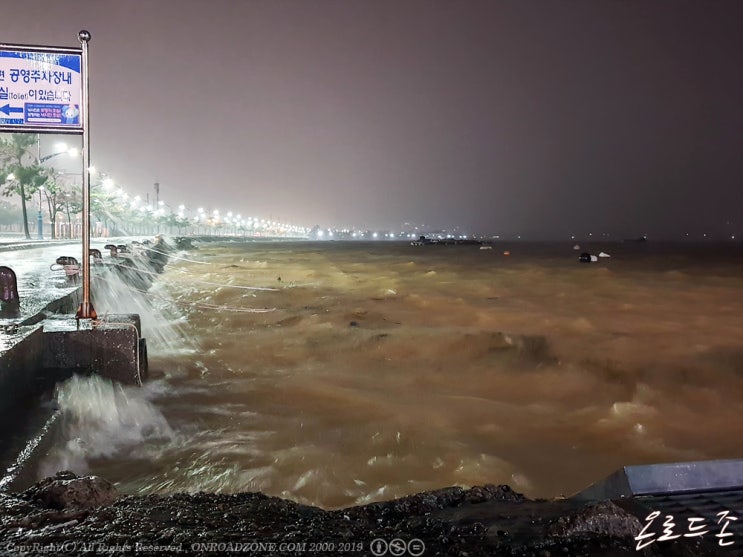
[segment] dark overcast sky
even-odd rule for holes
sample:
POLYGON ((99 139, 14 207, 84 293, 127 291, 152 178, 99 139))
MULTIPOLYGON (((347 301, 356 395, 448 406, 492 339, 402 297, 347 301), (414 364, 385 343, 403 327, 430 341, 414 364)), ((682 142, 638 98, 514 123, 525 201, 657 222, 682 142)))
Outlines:
POLYGON ((620 235, 735 232, 743 237, 743 2, 736 0, 541 0, 423 0, 119 0, 1 0, 0 42, 78 47, 77 31, 90 30, 92 160, 132 194, 151 193, 156 180, 167 203, 234 211, 309 225, 399 228, 404 221, 441 226, 461 225, 472 232, 529 234, 550 237, 608 231, 620 235))

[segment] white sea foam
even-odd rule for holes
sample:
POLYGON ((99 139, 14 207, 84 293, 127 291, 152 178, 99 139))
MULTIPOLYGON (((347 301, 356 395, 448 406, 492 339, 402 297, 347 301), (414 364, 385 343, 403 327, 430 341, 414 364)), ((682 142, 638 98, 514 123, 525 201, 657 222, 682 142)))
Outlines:
POLYGON ((92 459, 103 457, 113 458, 127 450, 145 447, 150 443, 173 439, 174 433, 162 413, 147 399, 145 391, 136 387, 125 387, 97 375, 86 377, 75 375, 57 387, 56 400, 62 413, 58 435, 61 440, 40 465, 41 476, 52 475, 60 470, 70 470, 77 473, 89 472, 88 462, 92 459))

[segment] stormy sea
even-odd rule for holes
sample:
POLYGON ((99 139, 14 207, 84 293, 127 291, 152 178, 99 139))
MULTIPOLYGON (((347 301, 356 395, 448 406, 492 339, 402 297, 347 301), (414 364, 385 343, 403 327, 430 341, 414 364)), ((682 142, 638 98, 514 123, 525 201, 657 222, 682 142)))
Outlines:
POLYGON ((62 425, 54 445, 39 467, 40 477, 65 469, 104 476, 126 494, 258 491, 329 509, 380 501, 442 487, 507 484, 530 497, 569 496, 624 465, 743 457, 739 400, 743 399, 743 255, 741 244, 667 245, 638 242, 574 245, 565 243, 434 246, 387 242, 196 242, 193 249, 173 252, 166 268, 147 292, 111 285, 106 311, 140 312, 149 350, 150 378, 141 388, 116 386, 98 377, 75 377, 57 387, 54 403, 62 410, 62 425), (583 251, 607 256, 585 264, 578 260, 583 251))

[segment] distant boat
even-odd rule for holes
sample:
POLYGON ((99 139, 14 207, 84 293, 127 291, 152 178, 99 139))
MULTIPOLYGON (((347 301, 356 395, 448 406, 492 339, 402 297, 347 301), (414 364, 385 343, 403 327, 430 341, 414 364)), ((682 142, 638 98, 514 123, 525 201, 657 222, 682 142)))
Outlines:
POLYGON ((644 235, 642 237, 634 239, 624 239, 623 242, 648 242, 647 237, 648 236, 644 235))

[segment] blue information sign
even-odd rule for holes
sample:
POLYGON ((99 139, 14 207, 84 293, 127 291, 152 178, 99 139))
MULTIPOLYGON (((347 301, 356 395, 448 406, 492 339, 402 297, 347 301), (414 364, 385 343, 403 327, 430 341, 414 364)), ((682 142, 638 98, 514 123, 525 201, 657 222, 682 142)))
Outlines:
POLYGON ((50 132, 56 129, 71 132, 78 130, 82 131, 82 54, 77 52, 49 50, 27 50, 0 45, 0 127, 7 129, 18 127, 20 132, 25 128, 50 128, 50 132))

